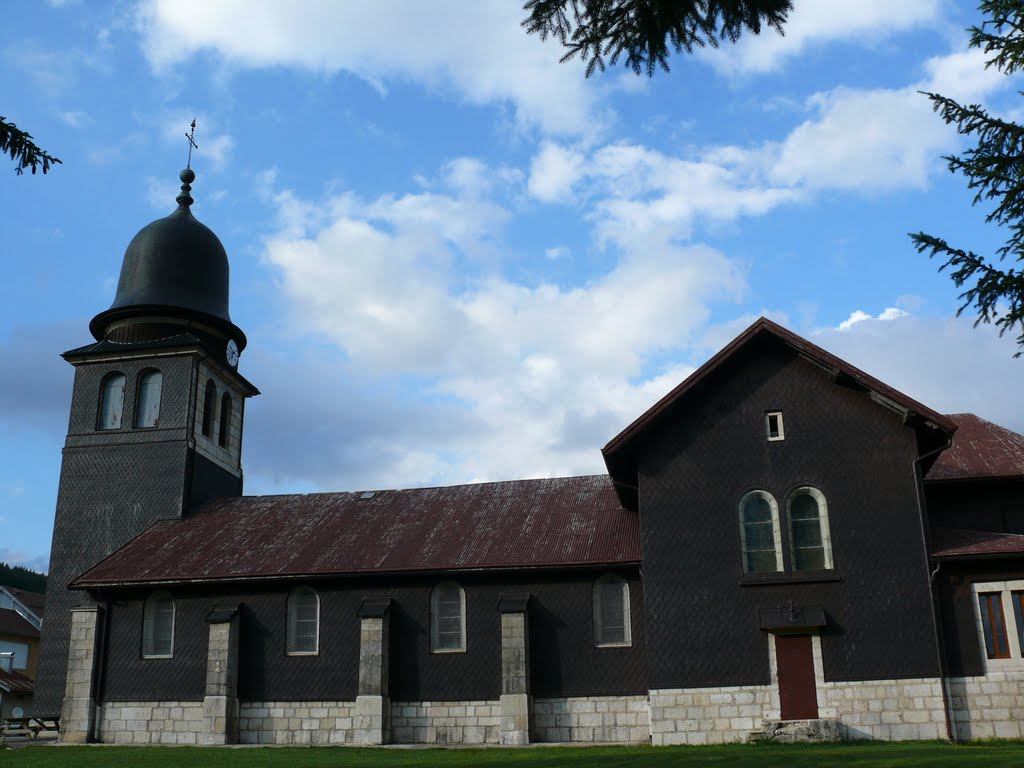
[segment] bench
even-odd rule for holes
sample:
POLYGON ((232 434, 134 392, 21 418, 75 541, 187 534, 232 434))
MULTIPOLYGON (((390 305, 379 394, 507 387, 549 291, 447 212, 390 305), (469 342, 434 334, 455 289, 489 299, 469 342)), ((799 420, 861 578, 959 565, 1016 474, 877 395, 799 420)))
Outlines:
POLYGON ((40 732, 49 731, 59 731, 59 716, 38 716, 36 717, 4 718, 0 723, 0 743, 4 742, 8 736, 26 736, 35 740, 40 732))

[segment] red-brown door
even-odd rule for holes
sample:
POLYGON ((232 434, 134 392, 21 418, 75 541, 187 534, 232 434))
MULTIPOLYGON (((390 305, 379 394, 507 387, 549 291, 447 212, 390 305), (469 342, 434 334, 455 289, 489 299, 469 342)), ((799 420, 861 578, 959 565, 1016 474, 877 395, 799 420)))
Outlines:
POLYGON ((812 638, 808 636, 797 636, 777 635, 775 639, 781 712, 781 720, 818 719, 815 676, 812 649, 812 638))

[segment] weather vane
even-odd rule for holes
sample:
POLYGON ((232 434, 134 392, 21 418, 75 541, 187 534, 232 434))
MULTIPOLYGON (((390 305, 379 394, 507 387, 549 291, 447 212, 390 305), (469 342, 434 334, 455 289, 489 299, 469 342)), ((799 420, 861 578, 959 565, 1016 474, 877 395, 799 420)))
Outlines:
POLYGON ((190 169, 191 155, 193 149, 198 149, 198 146, 194 140, 194 133, 196 125, 196 119, 194 118, 191 124, 191 133, 186 133, 185 136, 189 144, 189 150, 187 168, 190 169))

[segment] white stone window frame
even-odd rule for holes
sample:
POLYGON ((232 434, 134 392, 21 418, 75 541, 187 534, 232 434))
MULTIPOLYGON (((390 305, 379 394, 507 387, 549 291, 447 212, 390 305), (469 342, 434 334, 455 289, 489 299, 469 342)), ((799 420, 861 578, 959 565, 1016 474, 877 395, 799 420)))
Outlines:
POLYGON ((467 646, 466 622, 467 618, 465 589, 455 581, 446 581, 437 584, 431 592, 430 601, 430 653, 437 654, 465 653, 467 646), (459 612, 460 624, 460 641, 458 645, 453 647, 443 647, 440 638, 440 615, 439 600, 443 589, 454 589, 458 592, 460 604, 459 612))
POLYGON ((158 591, 149 595, 145 602, 143 612, 142 643, 142 659, 173 659, 176 624, 176 602, 171 594, 166 591, 158 591), (170 635, 167 645, 169 649, 165 652, 156 650, 155 645, 156 641, 153 635, 156 625, 156 608, 158 601, 168 600, 171 608, 170 635))
POLYGON ((289 593, 286 604, 286 655, 290 657, 310 657, 319 655, 320 607, 320 596, 317 590, 309 586, 304 585, 295 588, 289 593), (297 649, 297 601, 300 597, 313 595, 316 610, 314 640, 312 649, 297 649))
POLYGON ((631 632, 631 608, 629 582, 619 574, 605 574, 598 578, 594 583, 592 590, 593 622, 594 630, 594 644, 596 648, 618 648, 631 647, 632 643, 631 632), (601 642, 603 625, 599 595, 600 586, 610 583, 620 584, 621 588, 624 629, 624 642, 601 642))
POLYGON ((812 496, 818 504, 819 520, 824 559, 824 570, 834 570, 827 503, 824 494, 818 489, 812 486, 802 485, 792 490, 787 497, 786 509, 787 513, 787 524, 793 573, 805 572, 812 569, 798 570, 796 566, 796 549, 793 534, 793 520, 791 512, 793 500, 802 493, 812 496))
POLYGON ((765 430, 767 441, 772 442, 785 440, 785 433, 783 417, 783 410, 773 410, 771 411, 765 411, 764 418, 765 430), (775 416, 778 430, 776 435, 772 436, 771 419, 775 416))
POLYGON ((784 568, 779 510, 777 502, 771 493, 763 489, 754 489, 742 494, 737 507, 737 518, 739 526, 741 549, 741 565, 743 574, 776 573, 784 573, 784 568), (747 567, 747 553, 746 532, 744 516, 744 508, 748 499, 757 496, 765 499, 769 504, 772 516, 773 537, 776 559, 776 571, 750 571, 747 567))
POLYGON ((974 615, 981 656, 987 672, 1024 671, 1024 649, 1021 648, 1012 601, 1012 592, 1024 592, 1024 579, 992 582, 977 582, 972 584, 972 598, 974 615), (986 593, 1000 593, 1000 597, 1010 657, 1001 659, 988 657, 981 612, 980 595, 986 593))

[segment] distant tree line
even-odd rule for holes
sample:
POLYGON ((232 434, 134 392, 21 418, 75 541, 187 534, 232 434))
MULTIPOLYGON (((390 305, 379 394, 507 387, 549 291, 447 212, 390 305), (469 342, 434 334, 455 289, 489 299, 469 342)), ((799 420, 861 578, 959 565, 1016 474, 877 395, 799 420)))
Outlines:
POLYGON ((0 586, 12 587, 38 593, 46 593, 47 575, 17 565, 13 566, 0 562, 0 586))

